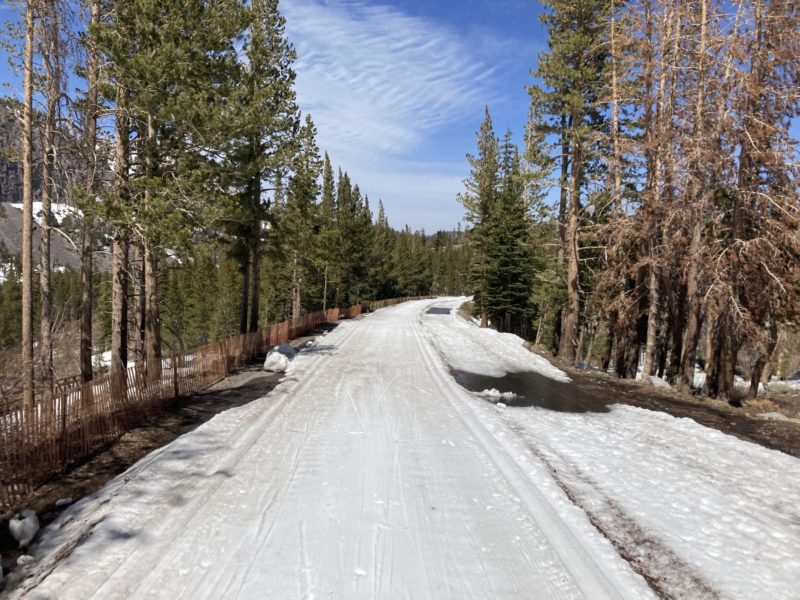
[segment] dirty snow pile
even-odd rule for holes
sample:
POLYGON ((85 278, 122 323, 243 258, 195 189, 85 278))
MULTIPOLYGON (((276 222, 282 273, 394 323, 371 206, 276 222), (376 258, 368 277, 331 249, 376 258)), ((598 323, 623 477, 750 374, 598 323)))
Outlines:
POLYGON ((291 360, 296 356, 298 352, 294 347, 289 344, 284 343, 276 346, 271 350, 267 354, 263 368, 264 371, 280 373, 284 373, 288 370, 291 360))

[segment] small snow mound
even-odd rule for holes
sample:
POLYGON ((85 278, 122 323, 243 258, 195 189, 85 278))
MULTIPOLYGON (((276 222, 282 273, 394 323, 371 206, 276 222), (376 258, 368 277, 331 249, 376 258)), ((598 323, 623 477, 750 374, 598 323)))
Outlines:
POLYGON ((356 568, 355 570, 354 568, 354 574, 360 577, 364 577, 368 574, 367 573, 364 569, 360 568, 356 568))
POLYGON ((63 508, 70 505, 74 502, 72 498, 70 497, 66 497, 68 498, 61 498, 57 500, 53 505, 57 508, 63 508))
POLYGON ((26 509, 12 518, 9 522, 9 530, 11 534, 19 543, 20 548, 28 546, 35 536, 39 529, 39 522, 36 513, 32 510, 26 509))
POLYGON ((289 359, 285 356, 276 352, 270 352, 267 356, 264 365, 263 370, 268 372, 283 373, 289 368, 289 359))
POLYGON ((280 344, 272 349, 267 355, 264 365, 263 370, 278 373, 286 372, 289 366, 290 361, 297 354, 297 350, 289 344, 280 344))
POLYGON ((498 402, 497 401, 496 406, 499 408, 503 409, 507 407, 506 403, 498 402))
POLYGON ((17 561, 17 565, 21 566, 25 566, 30 564, 34 562, 34 557, 29 555, 22 555, 18 557, 17 561))
POLYGON ((496 402, 500 400, 512 400, 517 397, 514 393, 510 392, 501 392, 496 389, 492 388, 481 391, 478 395, 493 402, 496 402))
POLYGON ((776 412, 770 412, 766 413, 761 413, 757 415, 759 418, 767 420, 778 421, 791 421, 788 417, 780 413, 776 412))
POLYGON ((669 383, 662 379, 656 376, 651 375, 647 379, 648 384, 654 387, 662 389, 672 389, 669 383))

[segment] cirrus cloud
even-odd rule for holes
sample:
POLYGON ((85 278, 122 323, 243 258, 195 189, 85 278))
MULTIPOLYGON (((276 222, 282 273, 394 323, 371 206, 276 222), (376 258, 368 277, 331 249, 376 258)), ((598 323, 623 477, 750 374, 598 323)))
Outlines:
POLYGON ((484 53, 488 45, 442 24, 404 13, 390 6, 343 0, 284 0, 280 7, 287 20, 287 34, 298 52, 296 92, 302 109, 311 113, 318 128, 319 145, 330 153, 333 162, 341 165, 374 201, 383 198, 391 223, 431 228, 455 226, 462 212, 455 201, 466 166, 463 156, 470 148, 460 148, 454 157, 437 157, 438 163, 427 163, 418 157, 436 155, 435 137, 456 128, 461 131, 467 122, 472 132, 480 123, 475 118, 494 94, 497 73, 484 53))

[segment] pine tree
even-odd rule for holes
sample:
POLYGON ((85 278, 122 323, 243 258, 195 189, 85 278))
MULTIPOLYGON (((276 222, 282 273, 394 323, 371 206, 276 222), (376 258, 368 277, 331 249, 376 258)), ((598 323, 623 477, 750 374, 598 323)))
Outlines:
POLYGON ((323 165, 322 188, 319 210, 319 221, 318 228, 319 232, 318 261, 322 268, 323 279, 322 290, 322 305, 323 311, 334 302, 334 291, 338 285, 336 265, 338 257, 338 232, 336 226, 336 207, 337 201, 335 193, 335 183, 330 159, 326 151, 324 156, 323 165))
POLYGON ((478 155, 467 154, 467 159, 471 167, 470 177, 464 181, 465 192, 459 196, 459 200, 467 211, 466 220, 472 224, 470 239, 475 251, 472 272, 474 303, 481 316, 481 327, 488 326, 488 309, 487 300, 490 271, 491 267, 488 254, 489 240, 492 234, 492 213, 497 200, 499 181, 499 142, 494 132, 488 105, 485 109, 485 118, 477 134, 478 155))
POLYGON ((395 236, 387 219, 382 201, 379 201, 377 219, 372 232, 372 242, 369 277, 371 282, 371 295, 377 300, 395 297, 396 285, 392 271, 392 258, 395 240, 395 236))
POLYGON ((40 324, 40 353, 42 361, 42 382, 45 394, 49 397, 53 394, 54 378, 53 355, 53 313, 52 290, 51 232, 53 223, 52 206, 56 193, 55 175, 57 150, 56 145, 57 118, 61 102, 63 78, 64 43, 62 33, 62 7, 57 2, 42 6, 41 17, 40 52, 44 69, 44 89, 46 107, 43 142, 44 150, 41 195, 42 207, 40 217, 41 227, 40 250, 40 295, 41 301, 40 324))
POLYGON ((197 1, 177 5, 148 0, 115 2, 112 21, 102 23, 93 29, 93 42, 108 64, 109 100, 115 101, 114 90, 124 89, 130 92, 125 99, 125 109, 131 120, 131 137, 137 141, 136 162, 131 169, 137 175, 128 182, 131 198, 129 220, 135 222, 143 257, 144 274, 145 354, 150 376, 157 377, 160 371, 161 344, 158 283, 158 259, 163 247, 189 247, 193 225, 202 224, 209 197, 218 192, 212 187, 219 164, 210 158, 219 151, 216 135, 229 114, 227 99, 231 73, 236 73, 237 60, 233 40, 243 28, 242 13, 237 2, 230 0, 209 4, 197 1))
POLYGON ((35 376, 34 371, 33 307, 32 302, 33 281, 32 250, 33 220, 32 210, 33 196, 33 142, 32 138, 33 118, 33 62, 35 30, 33 0, 26 1, 25 18, 24 81, 23 121, 21 142, 23 170, 23 215, 21 260, 22 282, 21 330, 22 360, 23 406, 27 409, 33 409, 35 376))
POLYGON ((559 224, 565 249, 567 303, 564 308, 559 353, 567 362, 576 359, 580 312, 579 277, 580 217, 582 192, 585 187, 587 174, 598 158, 595 138, 603 123, 600 100, 603 96, 608 61, 607 24, 608 3, 602 0, 545 0, 546 13, 541 17, 548 31, 549 51, 539 54, 535 76, 542 82, 530 88, 535 113, 542 120, 534 126, 544 133, 559 135, 561 142, 561 205, 559 224))
POLYGON ((245 49, 247 63, 241 71, 241 78, 234 94, 237 113, 235 117, 235 144, 230 153, 232 168, 240 190, 234 234, 241 244, 247 246, 234 253, 245 275, 243 282, 242 330, 254 331, 258 326, 262 245, 263 241, 263 224, 269 221, 272 202, 266 194, 268 182, 272 183, 274 191, 283 184, 283 175, 290 170, 292 157, 296 151, 296 135, 299 128, 299 115, 293 87, 296 76, 292 66, 297 55, 285 36, 285 20, 278 10, 278 0, 255 0, 248 11, 249 32, 245 49), (250 317, 248 325, 248 289, 251 285, 249 308, 250 317), (246 275, 252 271, 252 280, 246 275))
POLYGON ((521 170, 521 161, 517 148, 511 143, 511 131, 505 136, 501 149, 500 189, 491 214, 492 224, 487 241, 487 259, 489 271, 486 289, 485 303, 488 314, 499 330, 521 333, 531 314, 530 302, 531 294, 531 262, 529 240, 529 226, 524 198, 525 182, 521 170))
POLYGON ((307 116, 298 136, 298 152, 295 158, 293 168, 294 172, 289 181, 286 206, 279 224, 279 232, 284 257, 291 265, 292 297, 292 318, 297 319, 311 306, 316 306, 320 291, 315 289, 317 244, 314 228, 317 220, 317 199, 320 187, 318 181, 322 167, 316 142, 316 129, 311 117, 307 116))

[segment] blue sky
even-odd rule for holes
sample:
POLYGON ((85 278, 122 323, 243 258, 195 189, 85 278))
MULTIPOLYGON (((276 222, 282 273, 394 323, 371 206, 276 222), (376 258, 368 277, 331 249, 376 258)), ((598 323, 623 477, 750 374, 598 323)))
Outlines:
POLYGON ((538 4, 533 0, 282 0, 281 7, 287 19, 287 31, 298 52, 298 97, 302 108, 310 112, 318 125, 320 146, 329 152, 333 163, 342 167, 370 198, 374 206, 382 199, 392 226, 433 230, 454 228, 465 212, 456 199, 468 170, 465 153, 474 151, 476 132, 482 120, 484 104, 489 104, 499 134, 510 126, 520 139, 528 108, 527 86, 538 50, 542 49, 546 39, 537 19, 538 4))
MULTIPOLYGON (((302 109, 311 113, 318 127, 319 147, 328 151, 334 166, 343 168, 368 196, 374 208, 382 198, 391 224, 398 228, 408 225, 430 231, 454 228, 465 212, 456 198, 469 171, 465 153, 475 151, 475 134, 483 118, 483 105, 489 104, 499 136, 509 126, 520 140, 528 106, 527 86, 537 53, 546 42, 537 18, 539 6, 535 0, 282 0, 280 6, 287 19, 287 34, 299 54, 296 62, 298 99, 302 109)), ((15 80, 3 58, 0 84, 15 80)), ((11 16, 8 2, 0 3, 0 22, 11 16)), ((18 83, 0 89, 0 94, 19 95, 18 83)))

